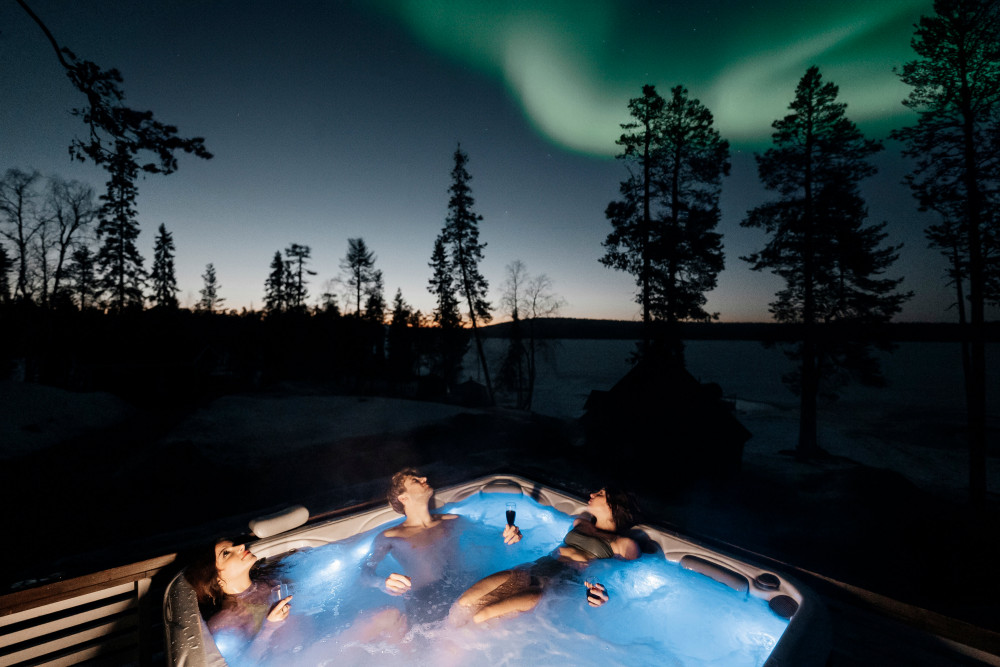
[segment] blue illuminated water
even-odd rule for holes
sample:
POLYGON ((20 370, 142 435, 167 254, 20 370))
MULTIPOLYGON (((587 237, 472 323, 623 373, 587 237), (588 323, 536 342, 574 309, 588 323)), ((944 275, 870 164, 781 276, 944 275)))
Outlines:
MULTIPOLYGON (((251 664, 487 665, 671 665, 727 667, 763 665, 788 622, 774 614, 763 600, 738 593, 710 579, 684 569, 656 554, 648 554, 635 561, 606 560, 593 562, 580 577, 605 583, 611 600, 601 608, 591 608, 585 601, 585 588, 579 583, 548 587, 536 610, 483 625, 457 625, 444 614, 442 620, 406 626, 396 637, 359 641, 356 634, 388 607, 406 614, 408 600, 361 584, 361 567, 382 527, 335 543, 292 554, 285 559, 294 594, 292 613, 263 655, 251 664)), ((459 562, 452 564, 438 589, 445 611, 462 591, 482 576, 545 556, 559 545, 572 524, 572 517, 517 495, 517 523, 525 536, 519 544, 507 546, 501 540, 509 494, 477 494, 439 510, 460 515, 459 562)), ((401 567, 389 557, 376 570, 381 578, 401 567)), ((241 661, 226 657, 234 667, 241 661)))

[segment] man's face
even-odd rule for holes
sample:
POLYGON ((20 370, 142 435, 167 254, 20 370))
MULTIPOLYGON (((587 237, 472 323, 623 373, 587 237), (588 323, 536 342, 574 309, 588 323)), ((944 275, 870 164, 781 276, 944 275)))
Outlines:
POLYGON ((433 489, 427 482, 427 478, 423 476, 408 475, 403 483, 404 493, 399 496, 404 505, 408 501, 419 501, 429 499, 433 493, 433 489))

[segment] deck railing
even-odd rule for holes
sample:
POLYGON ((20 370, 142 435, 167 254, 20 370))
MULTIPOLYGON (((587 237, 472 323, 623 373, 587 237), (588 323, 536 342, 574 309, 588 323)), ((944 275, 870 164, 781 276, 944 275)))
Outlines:
POLYGON ((156 655, 162 652, 163 639, 161 609, 163 591, 169 579, 177 570, 175 553, 87 575, 56 582, 0 596, 0 664, 9 667, 44 665, 70 665, 88 661, 98 664, 122 664, 152 665, 156 655))

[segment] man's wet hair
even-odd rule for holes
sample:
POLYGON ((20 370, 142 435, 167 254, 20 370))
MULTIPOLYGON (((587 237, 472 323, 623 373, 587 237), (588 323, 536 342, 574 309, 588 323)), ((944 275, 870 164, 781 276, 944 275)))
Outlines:
POLYGON ((420 472, 415 468, 409 467, 401 470, 392 476, 390 482, 387 492, 387 499, 392 508, 398 513, 403 514, 405 513, 404 507, 397 496, 405 492, 405 480, 410 476, 421 477, 420 472))

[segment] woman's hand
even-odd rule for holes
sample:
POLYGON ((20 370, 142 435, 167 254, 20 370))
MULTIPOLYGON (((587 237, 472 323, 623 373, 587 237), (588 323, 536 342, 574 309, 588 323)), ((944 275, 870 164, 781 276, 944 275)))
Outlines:
POLYGON ((405 575, 395 573, 391 573, 384 582, 386 591, 390 594, 398 596, 403 594, 410 590, 412 584, 410 578, 405 575))
POLYGON ((519 529, 516 526, 508 525, 504 527, 503 535, 504 543, 508 545, 517 543, 522 539, 522 535, 519 529))
POLYGON ((587 600, 590 606, 595 607, 601 606, 608 602, 608 596, 604 585, 596 582, 592 583, 584 581, 584 584, 587 589, 587 600))
POLYGON ((265 620, 272 622, 280 622, 285 620, 290 613, 290 601, 293 596, 289 594, 289 596, 280 600, 274 607, 267 616, 265 620))

